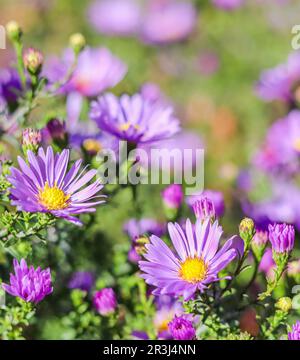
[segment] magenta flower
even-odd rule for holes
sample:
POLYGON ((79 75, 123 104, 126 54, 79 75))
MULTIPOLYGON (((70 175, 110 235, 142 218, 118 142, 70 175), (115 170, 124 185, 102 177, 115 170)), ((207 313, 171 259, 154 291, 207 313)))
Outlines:
POLYGON ((51 273, 49 268, 43 270, 39 267, 35 270, 33 266, 28 267, 25 260, 21 258, 20 265, 16 259, 13 260, 14 270, 15 274, 10 274, 10 284, 8 285, 3 282, 2 286, 5 291, 13 296, 19 297, 27 302, 37 303, 41 301, 48 295, 52 293, 53 289, 51 285, 51 273))
POLYGON ((90 6, 88 12, 88 17, 90 22, 94 29, 100 33, 115 36, 127 36, 136 34, 137 31, 141 22, 141 10, 137 0, 95 0, 90 6))
POLYGON ((182 186, 178 184, 172 184, 168 186, 162 191, 162 198, 165 205, 170 208, 178 209, 182 204, 184 197, 182 186))
POLYGON ((288 339, 291 340, 300 340, 300 321, 297 321, 292 327, 292 331, 288 333, 288 339))
POLYGON ((283 223, 284 224, 276 224, 272 225, 270 224, 268 228, 269 232, 269 239, 272 245, 273 252, 280 253, 290 252, 293 248, 294 247, 295 233, 294 226, 283 223))
POLYGON ((228 11, 233 10, 243 5, 243 4, 245 0, 212 0, 212 3, 217 7, 221 9, 226 10, 228 11))
POLYGON ((273 259, 272 253, 272 249, 271 248, 267 248, 265 251, 263 256, 259 265, 259 270, 263 272, 267 277, 272 278, 274 274, 275 266, 276 265, 273 259))
POLYGON ((193 326, 193 323, 189 320, 188 320, 183 316, 177 317, 176 314, 174 318, 168 325, 169 329, 174 340, 192 340, 196 337, 196 332, 193 326))
POLYGON ((212 201, 214 208, 216 216, 219 217, 223 216, 225 210, 224 199, 222 192, 213 190, 207 190, 209 189, 205 190, 201 193, 192 195, 187 197, 186 201, 189 206, 192 207, 195 203, 195 202, 204 198, 206 198, 212 201))
POLYGON ((157 45, 161 45, 183 41, 190 35, 196 26, 197 16, 196 10, 192 4, 184 1, 177 1, 169 0, 165 1, 157 0, 153 0, 146 10, 146 14, 143 20, 141 32, 141 37, 145 42, 157 45))
POLYGON ((266 101, 280 100, 288 102, 293 99, 293 93, 294 87, 300 79, 300 54, 297 52, 293 52, 288 58, 287 62, 279 65, 272 69, 266 70, 262 73, 259 81, 256 87, 256 91, 259 97, 266 101))
POLYGON ((216 220, 212 225, 208 219, 203 223, 197 219, 194 229, 189 219, 187 218, 185 231, 177 224, 169 223, 168 227, 170 238, 177 253, 172 252, 170 248, 157 236, 150 236, 150 243, 145 245, 147 251, 144 256, 147 261, 139 261, 139 267, 143 273, 142 276, 148 284, 156 288, 153 292, 154 295, 166 294, 176 296, 183 296, 185 300, 191 299, 196 291, 202 292, 208 288, 209 284, 220 280, 218 273, 228 265, 237 255, 236 251, 233 247, 233 241, 234 237, 230 238, 218 252, 218 250, 222 229, 216 220))
POLYGON ((98 98, 98 101, 92 102, 90 116, 98 125, 102 130, 111 134, 120 139, 133 143, 147 143, 168 138, 178 132, 180 128, 178 120, 172 115, 173 111, 171 107, 165 107, 159 104, 154 104, 144 99, 140 94, 136 94, 130 97, 129 95, 122 95, 119 99, 114 94, 109 93, 98 98))
POLYGON ((8 178, 12 185, 10 190, 11 196, 11 203, 16 206, 20 210, 30 212, 41 212, 50 213, 55 216, 63 218, 78 225, 82 223, 75 217, 71 216, 71 214, 77 215, 82 213, 95 211, 95 205, 102 204, 104 200, 99 200, 103 195, 97 195, 103 187, 98 179, 93 184, 87 185, 97 172, 96 170, 90 170, 83 175, 84 170, 79 173, 82 160, 77 160, 73 166, 67 171, 69 160, 69 150, 64 150, 60 153, 54 154, 52 147, 48 147, 46 153, 40 147, 37 155, 30 151, 27 152, 28 160, 28 165, 23 158, 18 157, 20 169, 12 167, 11 174, 8 178))
POLYGON ((103 316, 108 315, 112 313, 116 310, 117 306, 117 301, 115 293, 113 289, 111 288, 105 288, 96 292, 94 295, 93 299, 93 303, 97 311, 103 316))

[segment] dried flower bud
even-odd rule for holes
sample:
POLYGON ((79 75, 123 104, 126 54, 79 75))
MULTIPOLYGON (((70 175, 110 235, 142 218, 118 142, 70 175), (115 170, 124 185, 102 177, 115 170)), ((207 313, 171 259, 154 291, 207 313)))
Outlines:
POLYGON ((42 138, 41 133, 39 130, 35 130, 30 128, 28 128, 24 130, 22 134, 22 147, 25 154, 26 154, 28 150, 30 150, 34 152, 36 152, 40 145, 42 138))

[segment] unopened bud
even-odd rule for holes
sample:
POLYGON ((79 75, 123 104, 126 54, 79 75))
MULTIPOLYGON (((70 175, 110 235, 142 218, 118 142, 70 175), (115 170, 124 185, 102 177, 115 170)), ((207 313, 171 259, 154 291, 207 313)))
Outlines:
POLYGON ((42 133, 38 130, 36 130, 29 128, 28 128, 24 130, 22 134, 22 147, 25 154, 26 154, 28 150, 30 150, 34 152, 36 152, 40 145, 42 139, 41 134, 42 133))
POLYGON ((24 51, 23 55, 23 59, 24 65, 28 72, 34 75, 38 74, 41 71, 43 63, 43 56, 41 52, 40 51, 33 48, 29 48, 24 51))
POLYGON ((86 43, 85 37, 80 33, 76 33, 72 35, 71 34, 69 41, 70 45, 76 54, 80 53, 83 49, 85 47, 86 43))
POLYGON ((249 218, 245 218, 240 222, 239 229, 239 233, 244 242, 246 247, 249 246, 250 243, 255 233, 255 226, 253 220, 249 218))
POLYGON ((12 41, 19 41, 22 35, 22 31, 20 26, 19 25, 16 21, 11 21, 6 24, 6 31, 8 38, 12 41))
POLYGON ((196 218, 201 220, 203 221, 207 219, 209 219, 213 222, 216 216, 214 205, 212 201, 209 198, 205 197, 198 200, 193 204, 193 208, 196 218))
POLYGON ((292 302, 291 298, 287 297, 282 297, 277 301, 275 305, 278 309, 283 311, 284 312, 289 312, 292 308, 292 302))

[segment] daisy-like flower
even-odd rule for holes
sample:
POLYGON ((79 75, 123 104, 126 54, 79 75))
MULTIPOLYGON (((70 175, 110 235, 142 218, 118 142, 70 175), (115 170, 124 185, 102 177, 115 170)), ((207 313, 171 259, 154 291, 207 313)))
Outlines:
POLYGON ((288 339, 291 340, 300 340, 300 321, 297 321, 292 327, 291 333, 290 331, 288 334, 288 339))
POLYGON ((51 273, 49 268, 43 270, 39 267, 35 270, 33 266, 28 267, 26 261, 22 258, 19 264, 16 258, 13 260, 14 270, 15 274, 10 274, 10 285, 3 283, 2 288, 8 293, 12 295, 20 298, 27 302, 37 303, 41 301, 48 295, 52 293, 53 289, 51 282, 51 273))
POLYGON ((75 217, 70 215, 77 215, 83 213, 96 211, 95 206, 104 202, 103 195, 97 195, 99 191, 103 188, 99 180, 87 185, 97 172, 96 170, 89 170, 84 174, 84 169, 79 172, 81 166, 82 160, 77 160, 73 166, 67 171, 69 160, 69 150, 64 150, 60 153, 54 154, 52 147, 48 147, 46 152, 40 147, 36 156, 32 151, 27 151, 28 165, 23 158, 18 157, 19 169, 12 167, 11 174, 8 179, 12 185, 10 189, 11 195, 11 203, 16 206, 20 210, 30 212, 39 212, 50 213, 55 216, 63 218, 80 226, 81 222, 75 217))
POLYGON ((230 238, 218 252, 219 243, 222 233, 222 229, 216 220, 212 225, 208 219, 204 222, 197 220, 195 226, 187 219, 184 231, 178 224, 169 223, 168 228, 170 237, 176 251, 176 255, 158 236, 151 236, 150 243, 145 245, 147 251, 144 256, 147 261, 139 261, 140 268, 143 272, 142 276, 146 282, 156 288, 153 292, 154 295, 162 295, 183 296, 185 300, 192 298, 195 292, 199 290, 201 292, 208 288, 209 284, 220 280, 218 273, 228 265, 237 255, 236 251, 233 247, 233 243, 234 237, 230 238))
POLYGON ((147 143, 168 138, 178 132, 180 128, 178 120, 173 115, 173 109, 157 103, 154 104, 144 99, 142 95, 138 94, 131 96, 124 94, 119 98, 108 92, 107 94, 98 98, 98 101, 92 103, 91 108, 90 116, 98 125, 100 129, 113 135, 120 139, 133 143, 147 143))

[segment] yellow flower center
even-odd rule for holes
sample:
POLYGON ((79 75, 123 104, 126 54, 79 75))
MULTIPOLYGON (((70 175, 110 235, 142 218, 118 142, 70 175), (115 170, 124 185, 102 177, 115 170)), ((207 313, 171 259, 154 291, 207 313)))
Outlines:
POLYGON ((47 210, 60 210, 64 209, 69 206, 69 201, 70 195, 66 195, 62 190, 58 188, 56 184, 55 183, 54 187, 49 187, 48 182, 46 182, 44 188, 39 190, 38 199, 39 203, 44 206, 47 210))
POLYGON ((205 279, 207 271, 207 266, 203 260, 203 259, 196 257, 192 258, 188 258, 183 262, 181 263, 181 267, 179 273, 180 277, 184 280, 191 283, 196 283, 201 281, 205 279))
POLYGON ((140 129, 139 125, 136 124, 134 125, 129 122, 128 122, 121 124, 119 127, 120 130, 122 131, 126 131, 132 126, 135 130, 139 130, 140 129))
POLYGON ((159 333, 160 332, 168 331, 168 326, 169 322, 173 319, 166 319, 160 323, 157 329, 159 333))
POLYGON ((299 153, 300 151, 300 138, 298 138, 294 141, 293 146, 294 150, 298 151, 299 153))
POLYGON ((102 147, 100 142, 94 139, 86 139, 85 141, 84 139, 83 145, 84 149, 88 152, 95 153, 97 153, 101 151, 102 147))

